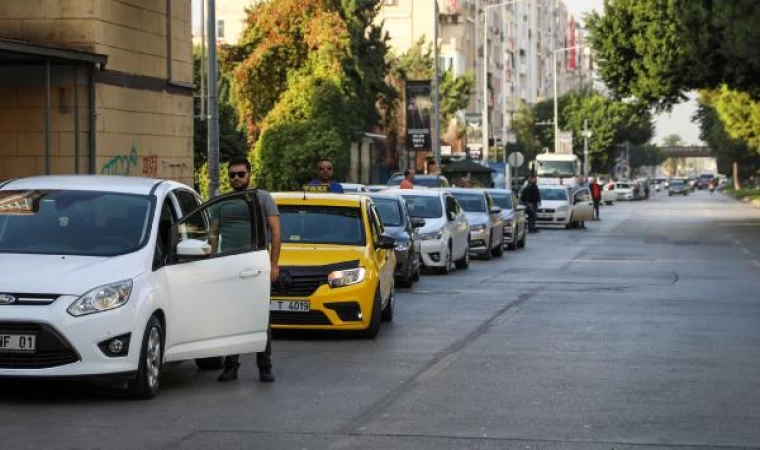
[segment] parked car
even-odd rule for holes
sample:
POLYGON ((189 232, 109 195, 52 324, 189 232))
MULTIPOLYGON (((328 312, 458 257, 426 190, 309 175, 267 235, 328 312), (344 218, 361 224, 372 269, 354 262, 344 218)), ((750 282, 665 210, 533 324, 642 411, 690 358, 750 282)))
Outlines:
POLYGON ((398 286, 407 288, 412 286, 413 282, 419 280, 421 267, 420 256, 420 241, 416 231, 425 226, 425 220, 420 218, 412 218, 409 214, 406 202, 400 195, 376 194, 369 194, 376 207, 385 228, 385 232, 396 240, 395 252, 396 256, 395 279, 398 286))
POLYGON ((452 195, 444 191, 435 189, 419 190, 411 190, 393 189, 386 193, 402 196, 407 203, 410 217, 423 219, 427 222, 418 232, 421 242, 421 253, 423 267, 434 269, 441 274, 446 274, 450 272, 452 261, 460 269, 468 269, 470 261, 469 223, 463 209, 452 195))
POLYGON ((593 204, 589 189, 584 187, 576 189, 567 186, 557 185, 539 185, 539 189, 541 197, 541 205, 538 209, 537 214, 537 225, 542 226, 562 226, 566 228, 570 228, 575 226, 581 222, 590 221, 593 217, 593 204))
POLYGON ((374 204, 367 196, 351 194, 326 194, 274 193, 274 198, 280 213, 282 244, 280 259, 281 282, 272 285, 271 325, 276 329, 348 330, 363 338, 376 338, 382 321, 393 321, 395 302, 394 270, 396 240, 387 234, 374 204))
POLYGON ((676 178, 670 180, 669 192, 669 196, 678 195, 682 195, 686 196, 691 190, 691 186, 688 180, 676 178))
POLYGON ((615 188, 615 182, 611 181, 604 184, 602 190, 602 202, 606 205, 613 205, 615 200, 617 200, 617 194, 615 188))
POLYGON ((343 188, 345 194, 346 193, 356 193, 369 192, 368 187, 362 184, 350 183, 340 183, 343 188))
POLYGON ((525 248, 527 237, 526 206, 519 204, 516 195, 511 191, 504 189, 490 189, 487 190, 493 199, 494 203, 502 209, 502 216, 504 228, 503 248, 510 250, 515 250, 518 248, 525 248))
POLYGON ((452 194, 465 212, 470 227, 470 251, 475 255, 488 261, 493 257, 501 257, 504 253, 503 241, 504 237, 504 228, 501 208, 494 203, 489 193, 482 189, 450 188, 445 191, 452 194))
POLYGON ((389 188, 388 187, 387 185, 368 185, 367 188, 369 192, 380 192, 385 190, 389 188))
MULTIPOLYGON (((451 186, 448 180, 444 175, 425 175, 419 174, 414 176, 413 181, 413 185, 429 188, 443 188, 451 186)), ((392 187, 398 187, 404 178, 403 173, 396 173, 387 181, 387 186, 392 187)))
POLYGON ((615 182, 613 187, 611 190, 615 192, 615 196, 616 200, 620 201, 622 200, 631 201, 635 199, 633 186, 631 182, 626 180, 625 180, 615 182))
POLYGON ((88 377, 126 383, 129 394, 137 398, 153 398, 158 390, 164 363, 195 359, 200 368, 218 368, 219 356, 263 351, 266 346, 270 299, 269 263, 264 220, 256 191, 227 194, 204 204, 191 188, 176 182, 133 177, 99 176, 48 176, 24 178, 0 185, 0 270, 4 274, 0 294, 0 338, 5 344, 0 351, 0 377, 88 377), (242 237, 239 242, 216 245, 217 223, 232 215, 242 237))

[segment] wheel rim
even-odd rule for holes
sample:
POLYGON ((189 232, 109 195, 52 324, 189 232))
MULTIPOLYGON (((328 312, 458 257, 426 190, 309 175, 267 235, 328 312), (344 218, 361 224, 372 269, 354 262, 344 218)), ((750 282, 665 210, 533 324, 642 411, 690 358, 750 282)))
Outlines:
POLYGON ((149 334, 146 355, 146 366, 147 382, 151 389, 155 389, 158 386, 161 360, 161 338, 160 333, 157 327, 152 327, 149 334))

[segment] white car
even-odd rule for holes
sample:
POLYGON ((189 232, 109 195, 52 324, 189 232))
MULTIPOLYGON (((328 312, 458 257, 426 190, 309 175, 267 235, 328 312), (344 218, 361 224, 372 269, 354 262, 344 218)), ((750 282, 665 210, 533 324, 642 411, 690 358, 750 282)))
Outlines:
POLYGON ((84 377, 126 382, 131 396, 151 399, 158 390, 163 363, 195 359, 200 368, 213 368, 221 362, 217 356, 262 351, 266 346, 269 310, 270 272, 264 222, 255 190, 225 195, 204 204, 191 188, 176 182, 133 177, 89 176, 51 176, 25 178, 0 184, 0 354, 0 377, 84 377), (225 239, 225 227, 236 227, 238 240, 225 239), (218 245, 215 238, 218 225, 222 230, 218 245))
POLYGON ((606 205, 613 205, 615 200, 617 200, 617 196, 615 190, 615 183, 613 182, 603 183, 602 194, 602 202, 606 205))
POLYGON ((364 184, 350 183, 340 183, 345 193, 355 193, 370 192, 368 188, 364 184))
POLYGON ((538 226, 562 226, 566 228, 570 228, 582 222, 593 220, 593 203, 589 189, 585 187, 578 189, 566 186, 554 185, 539 185, 539 190, 541 197, 541 204, 538 209, 536 222, 538 226))
POLYGON ((631 201, 635 200, 634 189, 632 182, 626 181, 619 181, 614 183, 613 191, 615 192, 615 198, 619 201, 623 200, 627 201, 631 201))
POLYGON ((463 209, 452 195, 444 191, 435 189, 419 190, 394 189, 383 192, 389 194, 398 195, 404 198, 407 203, 410 216, 414 218, 420 218, 425 220, 425 226, 417 230, 421 243, 421 255, 423 266, 436 269, 439 273, 446 274, 450 272, 452 261, 458 269, 468 269, 470 262, 470 226, 463 209))

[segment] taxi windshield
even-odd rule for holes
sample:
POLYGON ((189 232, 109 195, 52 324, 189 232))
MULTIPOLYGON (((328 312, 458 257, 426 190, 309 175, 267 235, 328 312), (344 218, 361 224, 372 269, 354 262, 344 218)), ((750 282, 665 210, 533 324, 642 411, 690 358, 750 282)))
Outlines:
POLYGON ((283 243, 306 244, 325 244, 359 246, 366 245, 364 226, 361 209, 357 207, 290 205, 279 205, 282 241, 283 243))
POLYGON ((0 253, 15 253, 92 256, 114 256, 133 252, 145 245, 149 236, 153 202, 149 196, 118 193, 69 190, 25 190, 21 191, 0 191, 0 253))

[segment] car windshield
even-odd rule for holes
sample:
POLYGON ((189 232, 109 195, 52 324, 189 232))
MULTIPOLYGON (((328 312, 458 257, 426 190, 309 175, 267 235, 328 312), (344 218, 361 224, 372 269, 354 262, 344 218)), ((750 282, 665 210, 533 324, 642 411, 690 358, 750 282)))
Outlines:
POLYGON ((453 195, 457 200, 464 211, 469 212, 486 212, 486 208, 485 201, 483 195, 474 193, 473 194, 467 193, 453 193, 453 195))
POLYGON ((684 184, 684 180, 673 180, 670 182, 671 186, 674 185, 682 185, 684 184))
POLYGON ((540 195, 542 201, 564 201, 568 200, 567 192, 565 189, 547 188, 540 188, 540 195))
POLYGON ((538 171, 537 173, 539 177, 571 177, 575 175, 575 166, 573 161, 541 161, 538 165, 538 171))
POLYGON ((404 195, 403 196, 407 203, 410 216, 418 218, 440 218, 443 214, 442 212, 441 201, 438 196, 426 196, 404 195))
POLYGON ((506 194, 499 194, 493 193, 492 197, 496 205, 503 209, 512 209, 512 200, 510 195, 506 194))
POLYGON ((384 225, 390 227, 401 227, 403 224, 403 218, 401 210, 401 205, 399 201, 392 199, 373 198, 373 200, 384 225))
POLYGON ((631 188, 631 185, 626 183, 617 183, 616 186, 618 188, 626 189, 631 188))
POLYGON ((282 243, 334 244, 339 245, 365 246, 365 235, 361 211, 358 207, 281 205, 279 205, 278 209, 280 213, 282 243))
POLYGON ((131 253, 142 247, 148 240, 153 207, 152 197, 118 193, 69 190, 28 190, 24 191, 0 191, 0 253, 28 253, 33 254, 90 256, 105 257, 131 253))

